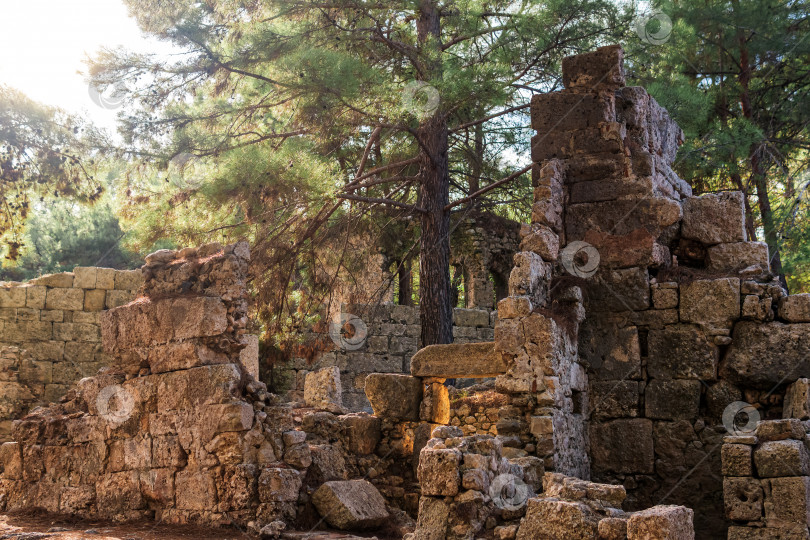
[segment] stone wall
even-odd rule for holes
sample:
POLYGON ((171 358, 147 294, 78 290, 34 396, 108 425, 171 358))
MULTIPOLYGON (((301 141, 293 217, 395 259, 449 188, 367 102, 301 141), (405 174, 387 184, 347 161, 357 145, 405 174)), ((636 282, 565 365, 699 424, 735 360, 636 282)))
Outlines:
POLYGON ((6 282, 0 284, 0 412, 0 440, 8 440, 11 432, 11 420, 21 416, 34 406, 56 401, 63 396, 71 384, 86 376, 94 375, 109 359, 101 349, 100 315, 103 310, 123 305, 133 299, 142 282, 141 270, 117 270, 108 268, 76 267, 74 272, 48 275, 23 283, 6 282))
MULTIPOLYGON (((276 368, 280 389, 288 388, 287 398, 302 403, 305 378, 308 372, 336 365, 341 373, 344 406, 353 411, 371 411, 364 389, 365 378, 370 373, 410 373, 410 359, 419 350, 420 320, 418 307, 389 304, 374 305, 344 305, 338 322, 331 323, 321 332, 308 332, 304 337, 304 343, 317 344, 325 350, 313 363, 304 358, 295 358, 285 365, 276 368), (354 336, 346 337, 340 331, 340 327, 347 324, 353 326, 354 336)), ((488 310, 456 308, 454 312, 454 342, 459 343, 490 341, 494 336, 495 313, 488 310)))

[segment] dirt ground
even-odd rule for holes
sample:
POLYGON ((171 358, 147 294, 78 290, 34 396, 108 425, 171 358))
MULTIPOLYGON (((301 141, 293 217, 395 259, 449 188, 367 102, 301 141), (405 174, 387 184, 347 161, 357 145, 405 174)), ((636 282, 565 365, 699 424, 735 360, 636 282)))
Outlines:
MULTIPOLYGON (((138 522, 121 525, 104 522, 79 521, 39 514, 20 514, 4 515, 0 514, 0 540, 156 540, 241 540, 258 538, 235 528, 204 528, 200 527, 156 524, 155 522, 138 522)), ((311 533, 301 532, 288 532, 283 534, 281 538, 291 540, 347 540, 351 539, 364 540, 360 537, 332 532, 316 531, 311 533)))

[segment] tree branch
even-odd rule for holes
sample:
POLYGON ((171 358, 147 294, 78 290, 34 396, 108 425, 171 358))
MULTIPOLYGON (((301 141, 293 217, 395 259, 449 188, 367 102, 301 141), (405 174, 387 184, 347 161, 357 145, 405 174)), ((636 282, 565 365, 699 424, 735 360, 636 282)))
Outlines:
POLYGON ((358 201, 371 203, 384 204, 393 206, 421 213, 426 213, 428 212, 424 209, 415 205, 411 205, 388 199, 367 197, 345 194, 338 194, 337 197, 341 199, 345 199, 358 201))
POLYGON ((444 207, 444 211, 448 211, 454 207, 470 201, 488 192, 493 189, 509 182, 527 172, 532 168, 533 164, 531 164, 507 177, 493 183, 460 200, 452 202, 444 207))

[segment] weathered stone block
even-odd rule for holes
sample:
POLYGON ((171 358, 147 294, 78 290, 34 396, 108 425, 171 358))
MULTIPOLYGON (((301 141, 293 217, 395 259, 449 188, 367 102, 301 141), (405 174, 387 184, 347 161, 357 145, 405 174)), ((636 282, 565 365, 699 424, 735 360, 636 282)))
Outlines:
POLYGON ((655 309, 674 309, 678 307, 679 301, 679 293, 677 288, 665 288, 654 285, 651 289, 653 305, 655 309))
POLYGON ((406 375, 373 373, 367 376, 365 380, 365 392, 374 411, 375 415, 384 418, 393 418, 416 421, 419 417, 419 408, 423 393, 422 383, 420 379, 406 375))
POLYGON ((85 291, 84 302, 84 311, 100 311, 105 309, 105 303, 106 291, 97 289, 94 289, 85 291))
POLYGON ((352 453, 360 455, 364 455, 373 453, 381 437, 381 419, 375 416, 368 415, 367 413, 354 413, 340 416, 339 419, 344 426, 348 440, 348 450, 352 453))
POLYGON ((783 418, 795 418, 801 420, 805 420, 810 419, 810 379, 806 378, 801 378, 788 386, 783 403, 783 418))
POLYGON ((150 346, 175 340, 218 335, 227 329, 227 310, 221 299, 213 297, 181 297, 164 299, 155 302, 145 299, 104 312, 101 321, 102 335, 106 350, 111 353, 121 350, 150 346))
POLYGON ((763 272, 769 272, 769 253, 767 244, 763 242, 736 242, 719 244, 709 247, 707 254, 708 269, 712 271, 739 271, 753 266, 757 267, 763 272))
POLYGON ((803 423, 796 419, 784 419, 780 420, 767 420, 758 422, 755 431, 755 435, 760 442, 791 439, 802 440, 805 438, 805 429, 803 423))
POLYGON ((645 394, 646 399, 645 404, 646 417, 656 419, 670 420, 683 419, 693 419, 697 417, 700 403, 701 382, 696 380, 668 380, 654 379, 647 384, 645 394))
POLYGON ((734 326, 733 339, 720 370, 721 377, 735 384, 751 385, 769 389, 794 377, 810 374, 810 342, 804 337, 810 334, 810 324, 785 324, 777 322, 763 324, 747 321, 741 321, 734 326))
POLYGON ((601 268, 587 283, 588 293, 587 308, 620 312, 631 310, 647 310, 650 305, 650 296, 649 275, 647 269, 638 267, 618 269, 601 268))
POLYGON ((528 500, 525 518, 521 522, 517 535, 517 540, 533 540, 543 538, 555 539, 590 540, 597 539, 599 516, 584 503, 548 499, 532 498, 528 500))
POLYGON ((326 482, 318 488, 312 496, 312 501, 316 509, 331 526, 344 530, 369 529, 379 527, 388 519, 389 515, 383 498, 374 486, 365 480, 352 480, 348 481, 334 481, 326 482))
POLYGON ((97 267, 75 267, 73 272, 74 276, 73 287, 78 288, 91 289, 95 288, 96 284, 97 267))
POLYGON ((690 197, 685 200, 683 207, 683 219, 681 233, 684 238, 692 239, 708 245, 724 243, 744 242, 746 238, 745 227, 744 201, 742 192, 724 192, 715 194, 706 194, 699 197, 690 197))
POLYGON ((41 276, 30 281, 29 283, 36 285, 40 285, 50 287, 69 288, 73 286, 74 274, 65 272, 67 273, 50 274, 41 276))
POLYGON ((6 287, 0 287, 0 308, 18 308, 25 307, 26 303, 26 288, 18 286, 10 286, 6 287))
POLYGON ((463 378, 478 378, 491 377, 505 372, 506 366, 500 355, 495 354, 494 343, 472 343, 464 344, 431 345, 419 350, 411 359, 411 375, 418 377, 463 378))
POLYGON ((304 400, 307 406, 338 413, 343 412, 342 395, 342 387, 340 377, 340 372, 337 366, 334 366, 307 373, 304 388, 304 400))
POLYGON ((452 496, 458 493, 461 480, 459 470, 461 458, 461 452, 455 449, 438 449, 424 448, 420 454, 419 463, 417 473, 423 495, 434 496, 452 496))
POLYGON ((797 476, 795 477, 774 478, 770 480, 770 501, 772 505, 772 511, 775 517, 792 524, 797 524, 803 527, 810 525, 810 476, 797 476))
POLYGON ((101 515, 111 517, 129 510, 137 510, 145 507, 145 502, 141 494, 139 476, 138 471, 128 471, 103 475, 96 483, 96 504, 101 515))
POLYGON ((657 237, 663 230, 677 223, 681 217, 681 206, 677 202, 667 198, 657 197, 651 197, 640 200, 621 200, 592 203, 573 204, 566 207, 565 223, 566 241, 583 240, 589 229, 615 235, 625 235, 644 228, 657 237))
POLYGON ((601 123, 615 121, 615 100, 611 94, 580 94, 560 92, 550 92, 543 94, 535 94, 531 101, 531 122, 532 128, 541 134, 556 130, 569 130, 591 128, 597 128, 601 123))
POLYGON ((84 291, 80 289, 70 288, 54 288, 47 291, 45 309, 62 310, 72 310, 79 311, 83 309, 84 305, 84 291))
POLYGON ((803 441, 788 440, 764 442, 754 453, 754 460, 758 476, 762 478, 767 478, 791 476, 803 476, 810 475, 810 454, 803 441))
POLYGON ((746 477, 728 477, 723 479, 723 484, 724 504, 726 515, 729 519, 737 521, 756 521, 762 518, 763 508, 763 491, 759 480, 754 478, 746 477))
POLYGON ((477 309, 453 308, 453 317, 454 325, 458 326, 475 327, 485 327, 489 326, 489 310, 477 309))
POLYGON ((172 410, 197 409, 201 406, 207 404, 226 403, 231 401, 237 397, 241 379, 241 370, 234 364, 222 364, 218 365, 198 367, 180 371, 152 376, 157 378, 157 404, 158 412, 164 412, 172 410))
POLYGON ((753 476, 752 457, 752 447, 748 445, 736 444, 724 444, 721 449, 722 471, 723 476, 735 477, 753 476))
POLYGON ((175 480, 176 488, 176 505, 178 509, 185 510, 205 511, 215 507, 217 502, 215 481, 211 473, 205 470, 189 467, 177 472, 175 480))
POLYGON ((96 281, 95 288, 102 289, 115 289, 114 282, 115 276, 117 272, 116 270, 109 268, 96 268, 96 281))
POLYGON ((712 280, 698 280, 681 286, 680 301, 680 315, 681 321, 720 327, 730 327, 733 322, 740 318, 740 281, 737 277, 712 280))
POLYGON ((657 242, 654 236, 644 228, 640 228, 625 234, 619 235, 597 230, 589 230, 585 233, 584 241, 592 245, 598 250, 600 257, 599 263, 602 267, 613 268, 646 267, 655 267, 668 265, 670 260, 669 250, 657 242))
POLYGON ((805 293, 783 297, 779 300, 778 309, 779 317, 791 323, 810 322, 810 294, 805 293))
POLYGON ((619 419, 602 423, 591 423, 590 434, 592 466, 595 471, 602 472, 612 472, 634 474, 651 474, 654 470, 654 455, 652 429, 653 425, 652 421, 647 419, 619 419), (633 445, 628 445, 626 441, 633 441, 633 445))
POLYGON ((418 512, 418 519, 415 533, 417 536, 412 540, 445 540, 447 533, 450 508, 444 499, 434 497, 422 496, 419 501, 418 512))
POLYGON ((144 281, 142 272, 139 268, 135 270, 122 270, 116 271, 114 278, 114 288, 118 290, 132 291, 140 288, 144 281))
POLYGON ((694 540, 693 510, 682 506, 657 506, 632 514, 628 522, 628 540, 694 540))
POLYGON ((656 378, 680 378, 689 379, 712 380, 716 378, 719 353, 717 348, 698 327, 689 325, 667 326, 662 329, 650 329, 648 336, 648 347, 649 351, 648 368, 649 375, 656 378))
POLYGON ((559 253, 560 243, 559 236, 550 228, 544 225, 536 224, 531 225, 525 224, 521 226, 521 234, 523 237, 520 246, 521 251, 528 251, 533 252, 540 256, 543 260, 551 262, 556 261, 559 253))
POLYGON ((623 50, 618 44, 599 48, 594 52, 565 57, 562 62, 563 82, 566 89, 574 89, 589 92, 600 90, 615 90, 624 86, 625 82, 623 63, 623 50))
POLYGON ((522 251, 514 255, 514 266, 509 278, 509 292, 511 296, 528 296, 535 305, 543 305, 547 297, 549 280, 551 275, 551 264, 543 261, 542 257, 531 251, 522 251))
POLYGON ((301 475, 296 469, 272 467, 263 469, 258 481, 258 491, 261 502, 297 502, 303 479, 301 475))
POLYGON ((438 383, 430 383, 425 390, 424 395, 420 408, 420 419, 429 422, 439 424, 448 424, 450 421, 450 411, 449 390, 444 384, 438 383))
POLYGON ((128 303, 133 299, 133 295, 129 291, 109 290, 105 290, 105 305, 107 309, 110 309, 126 305, 128 303))
POLYGON ((598 381, 592 383, 590 397, 591 408, 594 419, 620 418, 635 417, 639 416, 639 385, 638 381, 623 380, 621 381, 598 381))
MULTIPOLYGON (((40 286, 33 285, 25 287, 26 299, 26 307, 34 309, 44 309, 47 290, 46 286, 40 286)), ((2 298, 2 289, 0 289, 0 298, 2 298)), ((3 302, 0 299, 0 304, 3 302)))
POLYGON ((633 326, 623 328, 613 327, 601 324, 593 320, 587 319, 580 328, 579 341, 579 350, 580 356, 587 364, 591 373, 591 377, 596 380, 613 380, 636 379, 641 377, 641 366, 640 347, 637 327, 633 326))

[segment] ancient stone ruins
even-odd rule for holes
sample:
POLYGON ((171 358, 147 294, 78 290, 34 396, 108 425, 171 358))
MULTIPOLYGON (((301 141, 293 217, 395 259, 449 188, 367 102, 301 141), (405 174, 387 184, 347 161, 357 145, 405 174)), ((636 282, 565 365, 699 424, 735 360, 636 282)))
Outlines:
POLYGON ((307 538, 307 532, 328 528, 383 538, 434 539, 810 539, 810 378, 810 295, 789 296, 769 269, 767 246, 746 239, 742 195, 734 192, 696 196, 671 168, 683 133, 642 87, 625 87, 621 48, 607 47, 563 60, 564 90, 532 98, 534 207, 496 314, 474 309, 456 311, 458 343, 417 348, 418 320, 408 306, 377 306, 368 311, 366 340, 294 369, 303 383, 285 396, 271 394, 258 378, 256 340, 248 335, 247 243, 158 252, 148 257, 140 275, 91 268, 0 288, 4 443, 0 448, 0 510, 40 510, 86 518, 228 525, 265 537, 307 538), (447 379, 481 379, 464 390, 447 387, 447 379), (369 403, 374 414, 357 411, 369 403))

